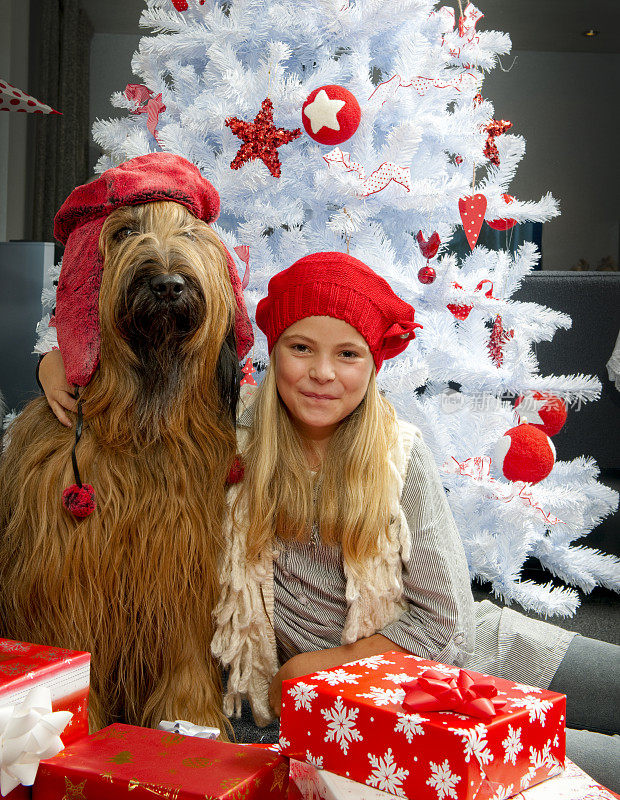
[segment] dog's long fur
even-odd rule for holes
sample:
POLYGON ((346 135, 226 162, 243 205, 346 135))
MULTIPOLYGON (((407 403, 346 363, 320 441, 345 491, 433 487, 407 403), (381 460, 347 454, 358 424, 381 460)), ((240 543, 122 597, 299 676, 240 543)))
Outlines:
POLYGON ((118 209, 106 219, 99 243, 105 260, 100 293, 101 365, 83 392, 84 432, 76 450, 82 480, 95 486, 98 508, 82 521, 72 517, 61 505, 61 491, 74 481, 70 458, 75 433, 59 424, 43 397, 30 403, 10 428, 10 441, 0 468, 0 628, 3 635, 16 639, 91 651, 91 726, 94 730, 115 720, 150 726, 162 719, 184 718, 225 728, 218 670, 210 658, 211 614, 215 600, 226 478, 235 454, 234 410, 237 397, 238 365, 232 328, 235 304, 222 245, 210 229, 175 203, 162 202, 118 209), (158 273, 182 274, 189 288, 185 300, 163 305, 149 289, 148 280, 158 273))

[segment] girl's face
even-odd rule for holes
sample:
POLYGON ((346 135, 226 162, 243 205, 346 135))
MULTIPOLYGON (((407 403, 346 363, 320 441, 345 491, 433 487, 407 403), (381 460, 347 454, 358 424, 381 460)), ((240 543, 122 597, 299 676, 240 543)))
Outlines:
POLYGON ((324 316, 313 316, 299 320, 284 331, 276 343, 276 382, 279 395, 286 406, 296 427, 302 436, 313 439, 330 437, 341 422, 360 404, 366 393, 374 363, 367 343, 356 329, 342 320, 324 316))

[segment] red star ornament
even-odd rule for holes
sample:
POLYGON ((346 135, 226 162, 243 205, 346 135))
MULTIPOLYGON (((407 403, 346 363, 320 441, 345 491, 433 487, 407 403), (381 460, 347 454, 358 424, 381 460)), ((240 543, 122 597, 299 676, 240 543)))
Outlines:
POLYGON ((281 177, 281 164, 277 152, 277 148, 301 136, 301 131, 298 127, 292 131, 275 127, 273 121, 273 104, 268 97, 262 101, 261 108, 252 123, 233 117, 226 118, 225 124, 231 129, 234 134, 244 142, 231 164, 231 169, 238 169, 249 160, 261 159, 274 177, 281 177))

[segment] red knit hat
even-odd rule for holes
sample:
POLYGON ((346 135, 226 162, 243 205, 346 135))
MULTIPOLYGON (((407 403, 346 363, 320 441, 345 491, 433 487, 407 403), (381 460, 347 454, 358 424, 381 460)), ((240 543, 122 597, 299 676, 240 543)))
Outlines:
MULTIPOLYGON (((218 217, 220 206, 219 195, 212 185, 203 178, 197 167, 182 157, 169 153, 158 152, 134 158, 104 172, 96 181, 75 188, 56 214, 54 232, 57 239, 66 245, 56 297, 55 323, 68 382, 83 387, 89 382, 98 364, 100 348, 99 295, 103 262, 99 249, 99 237, 106 218, 115 208, 158 201, 172 201, 184 206, 193 216, 209 224, 218 217)), ((228 270, 237 306, 235 325, 238 357, 242 359, 252 347, 253 336, 236 267, 230 254, 226 251, 228 270)))
POLYGON ((300 319, 311 316, 328 316, 343 320, 358 330, 368 344, 378 372, 384 360, 400 354, 415 336, 415 329, 423 327, 414 321, 414 308, 396 295, 387 282, 361 261, 347 254, 336 252, 322 252, 303 257, 287 269, 272 277, 268 285, 268 295, 258 303, 256 314, 257 325, 267 336, 269 353, 284 330, 300 319))

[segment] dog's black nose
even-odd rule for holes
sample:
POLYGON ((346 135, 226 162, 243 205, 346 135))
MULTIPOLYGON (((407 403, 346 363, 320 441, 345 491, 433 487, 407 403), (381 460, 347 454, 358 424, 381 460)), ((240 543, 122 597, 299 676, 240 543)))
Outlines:
POLYGON ((174 301, 180 298, 183 294, 186 288, 186 284, 184 279, 181 275, 175 274, 162 274, 151 278, 150 283, 151 290, 158 299, 170 301, 174 301))

